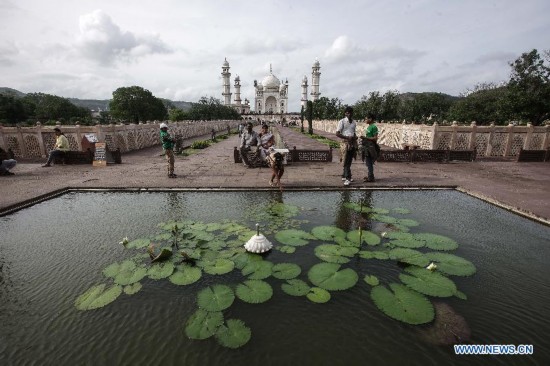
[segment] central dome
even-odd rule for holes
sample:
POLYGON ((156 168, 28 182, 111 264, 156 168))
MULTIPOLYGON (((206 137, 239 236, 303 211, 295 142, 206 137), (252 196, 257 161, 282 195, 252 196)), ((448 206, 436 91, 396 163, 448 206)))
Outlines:
POLYGON ((262 85, 267 88, 278 88, 280 84, 280 80, 272 74, 271 74, 267 76, 262 80, 262 85))

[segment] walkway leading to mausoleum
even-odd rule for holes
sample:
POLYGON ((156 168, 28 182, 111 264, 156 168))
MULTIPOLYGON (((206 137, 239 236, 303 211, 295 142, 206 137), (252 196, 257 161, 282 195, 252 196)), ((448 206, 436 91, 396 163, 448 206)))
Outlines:
MULTIPOLYGON (((239 143, 239 137, 235 134, 193 155, 176 157, 175 171, 178 179, 169 179, 166 175, 166 163, 160 145, 124 154, 121 163, 101 168, 88 165, 70 165, 41 168, 42 161, 20 162, 13 171, 16 175, 0 177, 0 211, 41 195, 68 188, 81 189, 105 188, 110 189, 204 189, 275 190, 268 183, 271 174, 268 168, 248 169, 233 161, 233 150, 239 143)), ((341 180, 342 166, 339 161, 339 149, 333 149, 333 162, 294 162, 286 167, 283 180, 284 190, 319 189, 381 189, 452 188, 458 187, 467 192, 493 201, 505 207, 543 218, 550 222, 550 171, 548 163, 525 163, 484 161, 439 163, 398 163, 380 162, 375 165, 376 183, 363 183, 362 179, 366 174, 366 166, 359 160, 352 163, 352 171, 355 181, 347 188, 343 186, 341 180)), ((329 147, 299 133, 283 127, 290 146, 308 148, 314 144, 325 149, 329 147)), ((316 134, 327 135, 316 130, 316 134)), ((208 139, 209 135, 197 139, 208 139)))

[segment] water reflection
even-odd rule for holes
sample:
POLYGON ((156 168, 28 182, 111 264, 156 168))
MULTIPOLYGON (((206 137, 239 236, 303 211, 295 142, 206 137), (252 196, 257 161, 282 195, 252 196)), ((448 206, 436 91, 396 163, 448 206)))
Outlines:
POLYGON ((356 203, 365 208, 372 208, 372 202, 373 200, 371 191, 362 192, 358 200, 354 199, 355 194, 349 191, 341 191, 335 218, 335 226, 347 231, 360 227, 363 229, 371 230, 371 220, 365 217, 360 213, 345 206, 346 203, 356 203))

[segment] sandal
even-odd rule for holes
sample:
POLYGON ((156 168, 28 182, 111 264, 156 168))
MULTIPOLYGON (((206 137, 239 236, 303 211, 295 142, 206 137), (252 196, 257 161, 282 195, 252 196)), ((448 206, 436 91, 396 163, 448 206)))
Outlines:
POLYGON ((273 181, 269 181, 270 186, 273 187, 274 187, 274 182, 273 181))

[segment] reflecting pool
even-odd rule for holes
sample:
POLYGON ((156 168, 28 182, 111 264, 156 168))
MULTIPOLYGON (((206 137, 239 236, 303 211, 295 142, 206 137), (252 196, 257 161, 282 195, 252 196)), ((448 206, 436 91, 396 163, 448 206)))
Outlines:
POLYGON ((270 192, 70 193, 0 219, 0 365, 52 364, 193 365, 247 364, 256 365, 359 365, 400 364, 529 365, 550 363, 547 335, 550 331, 550 265, 550 228, 455 191, 313 192, 270 192), (448 335, 466 344, 534 345, 532 356, 456 356, 448 335), (255 232, 255 223, 275 248, 263 256, 243 254, 242 246, 255 232), (151 245, 155 256, 165 247, 175 254, 154 268, 147 252, 151 245), (114 292, 107 301, 91 289, 100 284, 114 292), (438 314, 451 315, 442 322, 447 332, 435 326, 438 314), (433 272, 424 268, 432 262, 437 266, 433 272), (405 292, 398 300, 392 293, 405 292), (129 244, 120 243, 127 236, 129 244))

